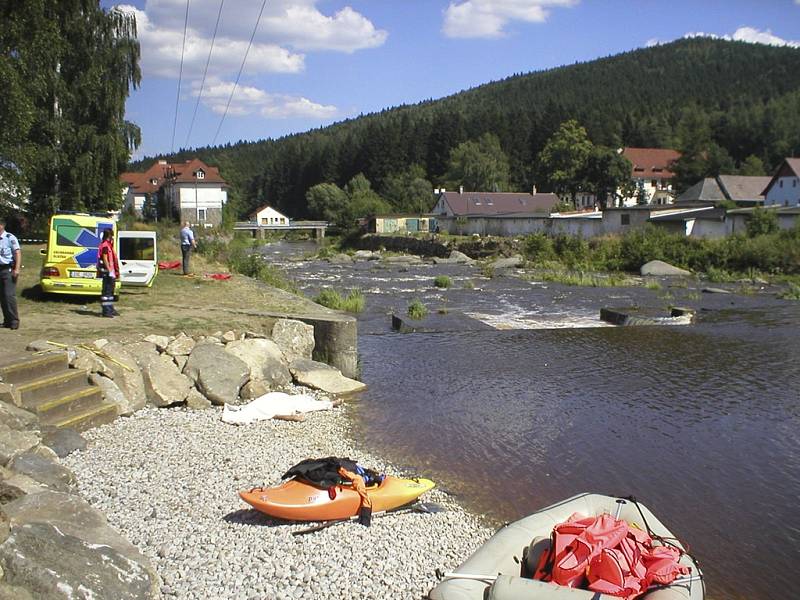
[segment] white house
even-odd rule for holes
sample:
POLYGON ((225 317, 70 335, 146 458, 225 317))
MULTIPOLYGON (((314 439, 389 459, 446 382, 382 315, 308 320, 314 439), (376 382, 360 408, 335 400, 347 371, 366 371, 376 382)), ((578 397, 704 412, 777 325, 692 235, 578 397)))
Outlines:
POLYGON ((206 226, 220 225, 222 221, 222 210, 227 201, 227 185, 216 167, 209 166, 199 159, 191 159, 181 163, 168 163, 164 160, 159 160, 143 173, 123 173, 120 177, 123 187, 128 186, 124 199, 124 209, 132 210, 141 217, 145 204, 149 201, 156 203, 169 210, 180 220, 206 226))
POLYGON ((636 191, 634 195, 622 198, 621 202, 622 206, 632 206, 638 204, 671 204, 673 200, 673 194, 672 181, 674 174, 671 169, 673 163, 680 158, 681 154, 673 149, 655 148, 644 148, 624 147, 620 153, 632 163, 632 170, 631 177, 636 186, 636 191))
POLYGON ((284 215, 268 205, 264 205, 249 214, 250 221, 262 226, 290 226, 290 219, 284 215))
POLYGON ((764 206, 772 206, 795 207, 800 206, 800 158, 785 158, 783 162, 764 190, 764 206))

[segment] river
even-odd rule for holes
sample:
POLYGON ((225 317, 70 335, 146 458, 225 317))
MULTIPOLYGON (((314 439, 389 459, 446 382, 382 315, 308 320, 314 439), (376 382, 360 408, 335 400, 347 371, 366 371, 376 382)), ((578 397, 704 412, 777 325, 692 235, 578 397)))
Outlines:
POLYGON ((497 524, 519 518, 541 507, 582 491, 634 496, 648 506, 691 549, 705 572, 709 598, 793 598, 796 568, 800 560, 800 302, 776 299, 773 293, 701 294, 702 283, 662 282, 662 289, 573 287, 501 275, 487 280, 476 267, 461 265, 388 265, 372 260, 343 265, 301 259, 314 245, 279 243, 263 248, 268 260, 284 268, 309 298, 328 285, 340 291, 358 287, 365 293, 367 309, 359 317, 359 353, 362 378, 370 387, 353 401, 356 431, 366 445, 407 469, 432 478, 471 509, 497 524), (611 327, 598 320, 601 306, 641 306, 663 308, 672 303, 698 308, 696 324, 685 326, 611 327), (430 309, 429 331, 403 334, 390 331, 390 313, 404 314, 411 298, 418 298, 430 309), (450 289, 434 288, 433 277, 447 274, 454 283, 450 289))

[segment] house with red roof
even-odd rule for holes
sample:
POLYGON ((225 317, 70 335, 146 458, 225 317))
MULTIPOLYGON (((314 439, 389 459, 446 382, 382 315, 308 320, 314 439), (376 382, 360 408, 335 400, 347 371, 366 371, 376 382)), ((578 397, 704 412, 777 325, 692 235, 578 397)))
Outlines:
POLYGON ((674 162, 680 158, 681 154, 677 150, 660 148, 644 148, 626 147, 620 150, 621 154, 632 163, 631 177, 637 189, 633 196, 622 196, 619 202, 622 206, 633 206, 639 204, 672 204, 674 197, 672 183, 675 173, 671 170, 674 162))
POLYGON ((222 224, 222 210, 227 201, 227 184, 220 174, 218 168, 209 166, 200 159, 194 158, 181 163, 169 163, 165 160, 159 160, 142 173, 130 172, 123 173, 120 177, 124 189, 123 210, 132 211, 140 217, 148 210, 156 212, 156 216, 163 217, 168 215, 182 222, 188 221, 199 226, 212 226, 222 224))

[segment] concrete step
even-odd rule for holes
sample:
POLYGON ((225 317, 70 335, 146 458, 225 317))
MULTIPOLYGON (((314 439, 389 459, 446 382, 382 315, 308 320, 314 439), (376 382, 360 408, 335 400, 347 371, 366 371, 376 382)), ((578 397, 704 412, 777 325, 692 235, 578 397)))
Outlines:
POLYGON ((100 388, 96 386, 86 384, 84 387, 57 397, 51 397, 47 399, 43 399, 29 406, 28 409, 33 411, 42 419, 57 419, 81 412, 93 406, 97 406, 103 402, 102 392, 100 388))
POLYGON ((19 394, 21 404, 23 408, 35 409, 38 404, 59 398, 82 389, 88 385, 88 375, 86 371, 81 369, 66 369, 33 381, 26 382, 15 386, 19 394))
POLYGON ((52 426, 58 428, 73 428, 79 431, 84 431, 91 428, 114 421, 117 416, 117 408, 115 404, 104 402, 100 403, 62 417, 42 419, 42 424, 52 426))
POLYGON ((11 384, 22 384, 33 381, 68 368, 68 358, 66 352, 49 352, 41 355, 27 355, 0 366, 0 376, 3 382, 11 384))

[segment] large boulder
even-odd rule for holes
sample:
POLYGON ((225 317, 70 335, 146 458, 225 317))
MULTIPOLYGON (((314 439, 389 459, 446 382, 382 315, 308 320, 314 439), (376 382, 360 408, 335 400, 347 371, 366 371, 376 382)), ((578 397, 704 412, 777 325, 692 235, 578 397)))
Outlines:
POLYGON ((82 369, 90 373, 101 373, 107 376, 113 376, 111 370, 99 356, 93 352, 79 346, 74 348, 74 355, 70 362, 71 367, 77 369, 82 369))
POLYGON ((0 546, 0 567, 4 572, 4 584, 24 588, 35 598, 112 598, 120 600, 158 598, 159 579, 150 562, 138 549, 108 526, 104 516, 76 495, 45 491, 24 496, 3 506, 3 511, 8 518, 9 536, 0 546))
POLYGON ((281 319, 275 322, 272 332, 272 339, 278 346, 289 360, 296 358, 311 358, 315 343, 313 326, 297 320, 289 319, 281 319))
POLYGON ((135 412, 134 408, 120 388, 113 380, 96 373, 91 373, 89 377, 90 382, 100 388, 103 397, 106 401, 116 405, 117 409, 117 414, 121 416, 129 416, 135 412))
POLYGON ((188 356, 196 344, 194 339, 183 334, 180 334, 168 344, 165 350, 166 354, 173 356, 188 356))
POLYGON ((523 266, 524 262, 523 256, 516 255, 511 257, 498 259, 491 263, 491 266, 496 269, 515 268, 519 268, 523 266))
POLYGON ((42 438, 41 443, 51 449, 60 458, 66 457, 73 452, 86 449, 87 443, 85 439, 75 430, 71 428, 55 429, 57 428, 50 428, 42 432, 42 438))
POLYGON ((202 394, 196 388, 192 387, 186 398, 186 407, 192 410, 204 410, 210 408, 213 404, 202 394))
POLYGON ((274 341, 266 339, 259 339, 253 338, 230 342, 225 347, 225 351, 234 355, 247 364, 250 370, 249 376, 251 381, 265 381, 270 388, 282 386, 290 383, 292 378, 282 351, 274 341))
POLYGON ((216 405, 229 404, 237 404, 239 400, 239 391, 249 378, 250 368, 245 362, 232 354, 227 352, 224 347, 213 344, 203 344, 195 347, 190 355, 184 368, 183 373, 195 383, 198 390, 209 400, 216 405))
POLYGON ((180 372, 170 356, 162 355, 150 361, 142 370, 147 398, 152 404, 158 407, 170 406, 184 401, 193 385, 192 381, 180 372))
POLYGON ((145 341, 126 344, 125 347, 126 351, 134 358, 138 366, 142 369, 160 356, 160 353, 155 343, 145 341))
POLYGON ((37 432, 25 430, 17 430, 9 428, 5 423, 0 422, 0 466, 4 466, 16 455, 24 452, 35 446, 39 443, 40 437, 37 432))
POLYGON ((32 449, 17 455, 11 459, 7 465, 8 468, 43 484, 53 490, 63 492, 71 492, 75 490, 77 481, 73 473, 68 469, 43 453, 32 449))
POLYGON ((171 340, 168 336, 165 336, 152 334, 145 337, 144 341, 154 344, 159 352, 163 352, 167 347, 171 340))
MULTIPOLYGON (((22 494, 26 494, 38 493, 47 489, 42 483, 37 481, 26 475, 11 470, 4 467, 0 467, 0 482, 22 492, 22 494)), ((5 501, 0 501, 0 504, 5 504, 5 501)), ((18 498, 21 494, 16 494, 18 498)))
POLYGON ((339 370, 326 364, 308 359, 299 358, 290 362, 290 370, 296 382, 301 385, 333 394, 346 394, 356 392, 366 388, 366 384, 343 376, 339 370))
POLYGON ((130 414, 144 407, 146 403, 146 395, 141 371, 134 357, 118 342, 108 342, 102 346, 102 352, 108 360, 104 360, 112 371, 114 381, 127 399, 128 406, 125 412, 119 414, 130 414))
POLYGON ((642 265, 640 269, 640 274, 643 276, 690 276, 691 272, 674 266, 659 260, 653 260, 642 265))
POLYGON ((436 264, 474 264, 475 261, 465 254, 457 250, 453 250, 450 254, 448 258, 434 257, 433 256, 432 261, 436 264))
POLYGON ((32 429, 38 429, 39 418, 33 413, 28 411, 8 402, 0 401, 0 423, 3 423, 11 429, 19 430, 32 429))

